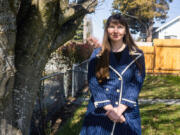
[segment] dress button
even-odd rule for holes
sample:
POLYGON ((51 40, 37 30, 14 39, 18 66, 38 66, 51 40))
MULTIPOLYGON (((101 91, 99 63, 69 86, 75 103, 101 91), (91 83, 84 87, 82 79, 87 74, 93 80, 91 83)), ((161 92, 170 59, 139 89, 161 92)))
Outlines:
POLYGON ((106 88, 106 91, 109 91, 109 88, 106 88))
POLYGON ((118 88, 117 90, 118 94, 120 91, 118 88))
POLYGON ((116 105, 118 105, 118 102, 115 102, 116 105))
POLYGON ((120 77, 117 79, 122 80, 120 77))

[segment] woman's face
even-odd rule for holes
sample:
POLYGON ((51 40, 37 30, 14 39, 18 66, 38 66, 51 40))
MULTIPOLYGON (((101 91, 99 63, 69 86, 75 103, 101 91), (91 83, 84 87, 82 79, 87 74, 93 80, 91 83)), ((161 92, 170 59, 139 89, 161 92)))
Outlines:
POLYGON ((126 29, 124 25, 123 27, 123 25, 119 23, 115 24, 116 23, 110 23, 107 29, 108 36, 110 39, 110 40, 115 42, 122 41, 125 34, 126 34, 126 29))

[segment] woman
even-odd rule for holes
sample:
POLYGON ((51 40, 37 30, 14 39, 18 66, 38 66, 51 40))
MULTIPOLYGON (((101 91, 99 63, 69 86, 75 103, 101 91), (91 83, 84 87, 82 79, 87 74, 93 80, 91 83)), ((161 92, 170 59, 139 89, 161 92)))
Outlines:
POLYGON ((128 26, 124 18, 120 14, 116 14, 109 17, 105 26, 104 37, 103 39, 102 48, 95 49, 91 56, 89 64, 88 79, 91 96, 88 106, 83 125, 81 130, 80 135, 141 135, 141 125, 139 109, 138 104, 138 96, 144 80, 145 76, 145 70, 144 57, 143 53, 135 44, 130 34, 128 26))

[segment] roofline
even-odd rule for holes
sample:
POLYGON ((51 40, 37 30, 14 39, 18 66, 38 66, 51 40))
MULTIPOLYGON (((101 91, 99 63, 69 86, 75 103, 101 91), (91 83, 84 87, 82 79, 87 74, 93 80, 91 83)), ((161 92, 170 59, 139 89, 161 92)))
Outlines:
POLYGON ((179 19, 180 19, 180 16, 177 16, 177 17, 170 21, 166 23, 157 29, 155 32, 157 32, 164 28, 165 27, 171 24, 179 19))

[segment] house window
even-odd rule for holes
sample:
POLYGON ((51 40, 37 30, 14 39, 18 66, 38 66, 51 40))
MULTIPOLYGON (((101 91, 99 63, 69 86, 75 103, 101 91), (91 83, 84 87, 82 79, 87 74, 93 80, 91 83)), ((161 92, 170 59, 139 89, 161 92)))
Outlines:
POLYGON ((175 35, 169 35, 164 37, 166 39, 177 39, 177 36, 175 35))

